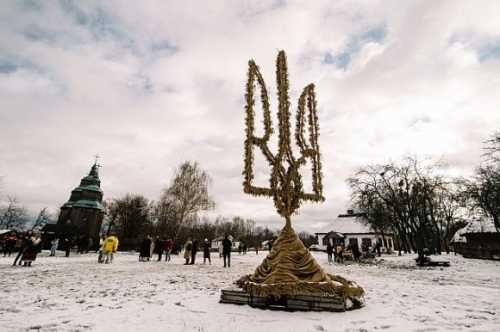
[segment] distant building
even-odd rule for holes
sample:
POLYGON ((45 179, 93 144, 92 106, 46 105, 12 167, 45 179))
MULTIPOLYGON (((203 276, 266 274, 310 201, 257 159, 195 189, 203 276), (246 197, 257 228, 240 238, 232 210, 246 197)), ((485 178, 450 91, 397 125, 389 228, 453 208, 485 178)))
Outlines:
POLYGON ((329 241, 334 246, 339 244, 345 246, 358 246, 359 250, 361 251, 365 248, 373 249, 377 243, 380 243, 383 252, 395 250, 393 237, 391 233, 382 233, 372 230, 368 224, 367 224, 365 215, 361 213, 356 213, 349 209, 347 214, 341 214, 335 219, 328 226, 331 231, 324 233, 315 233, 318 243, 320 249, 325 250, 329 241))
POLYGON ((61 207, 57 225, 58 232, 61 237, 84 238, 88 240, 91 246, 95 245, 99 243, 99 235, 104 213, 104 207, 102 203, 103 197, 103 193, 100 187, 100 181, 98 171, 99 166, 95 162, 88 175, 81 179, 80 185, 73 190, 68 201, 61 207))
POLYGON ((500 260, 500 232, 497 232, 492 219, 481 216, 477 216, 470 219, 467 226, 457 231, 452 239, 451 244, 455 252, 463 255, 463 257, 470 258, 491 259, 500 260))

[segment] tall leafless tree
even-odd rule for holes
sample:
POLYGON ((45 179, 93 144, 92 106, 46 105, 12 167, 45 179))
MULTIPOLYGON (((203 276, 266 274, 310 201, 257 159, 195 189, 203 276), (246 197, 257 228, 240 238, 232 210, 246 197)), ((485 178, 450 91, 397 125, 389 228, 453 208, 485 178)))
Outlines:
POLYGON ((156 206, 155 211, 155 217, 160 226, 170 233, 173 239, 176 240, 182 227, 196 220, 199 212, 213 208, 215 204, 208 191, 211 180, 208 174, 200 168, 197 162, 192 162, 186 161, 179 166, 171 183, 168 187, 164 189, 159 201, 156 206))

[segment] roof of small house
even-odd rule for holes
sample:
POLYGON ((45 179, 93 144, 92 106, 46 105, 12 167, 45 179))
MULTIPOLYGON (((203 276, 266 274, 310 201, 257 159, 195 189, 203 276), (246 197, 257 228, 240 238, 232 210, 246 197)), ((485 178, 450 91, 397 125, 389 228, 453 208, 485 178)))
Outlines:
POLYGON ((334 232, 345 234, 361 234, 374 233, 370 226, 366 224, 364 217, 358 215, 350 216, 346 216, 342 215, 341 217, 338 217, 331 221, 328 228, 334 232))
POLYGON ((325 236, 325 238, 330 238, 334 239, 339 238, 344 238, 344 235, 341 233, 336 232, 332 231, 328 233, 325 236))
POLYGON ((475 233, 481 233, 496 232, 496 230, 492 219, 481 216, 476 216, 468 220, 468 225, 458 230, 454 235, 451 242, 455 242, 458 243, 463 242, 467 242, 465 236, 466 234, 475 233))

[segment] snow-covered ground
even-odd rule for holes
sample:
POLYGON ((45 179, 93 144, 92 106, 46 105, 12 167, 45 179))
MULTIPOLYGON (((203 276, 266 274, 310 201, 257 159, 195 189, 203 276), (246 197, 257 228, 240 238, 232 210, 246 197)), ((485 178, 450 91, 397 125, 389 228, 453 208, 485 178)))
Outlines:
POLYGON ((452 265, 448 268, 415 268, 411 256, 386 256, 375 264, 327 265, 326 255, 322 253, 315 254, 320 263, 327 269, 356 281, 365 288, 367 306, 361 309, 343 313, 315 312, 288 312, 254 309, 250 307, 218 303, 221 288, 232 287, 232 282, 244 274, 251 273, 265 255, 250 253, 245 256, 234 255, 231 269, 224 269, 218 255, 214 254, 213 265, 184 266, 181 257, 174 257, 172 262, 137 262, 137 255, 119 253, 111 265, 97 265, 95 254, 69 257, 39 257, 32 268, 11 267, 12 258, 0 258, 0 331, 32 330, 55 331, 250 331, 460 331, 500 331, 500 262, 464 259, 459 256, 448 255, 452 265))

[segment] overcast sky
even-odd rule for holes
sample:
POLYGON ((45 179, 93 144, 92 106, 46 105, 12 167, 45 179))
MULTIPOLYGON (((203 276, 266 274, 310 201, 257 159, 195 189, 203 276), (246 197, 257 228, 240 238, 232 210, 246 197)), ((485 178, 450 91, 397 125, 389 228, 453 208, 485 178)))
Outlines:
POLYGON ((313 232, 328 229, 328 221, 348 208, 349 191, 344 180, 360 165, 400 159, 407 154, 446 160, 452 174, 469 174, 480 161, 481 143, 494 131, 500 129, 500 1, 155 1, 1 1, 0 6, 0 173, 3 177, 2 196, 14 195, 33 212, 46 205, 54 211, 68 199, 70 192, 90 169, 95 153, 100 155, 102 187, 106 198, 118 197, 129 192, 143 194, 150 199, 157 199, 163 187, 168 184, 176 167, 184 160, 195 160, 214 178, 211 190, 218 208, 209 215, 242 216, 276 228, 282 224, 270 199, 249 197, 242 192, 244 121, 244 93, 248 59, 255 58, 267 83, 274 113, 276 109, 275 61, 279 49, 287 51, 293 111, 302 88, 312 82, 316 83, 326 202, 322 204, 305 204, 294 220, 296 228, 313 232))

